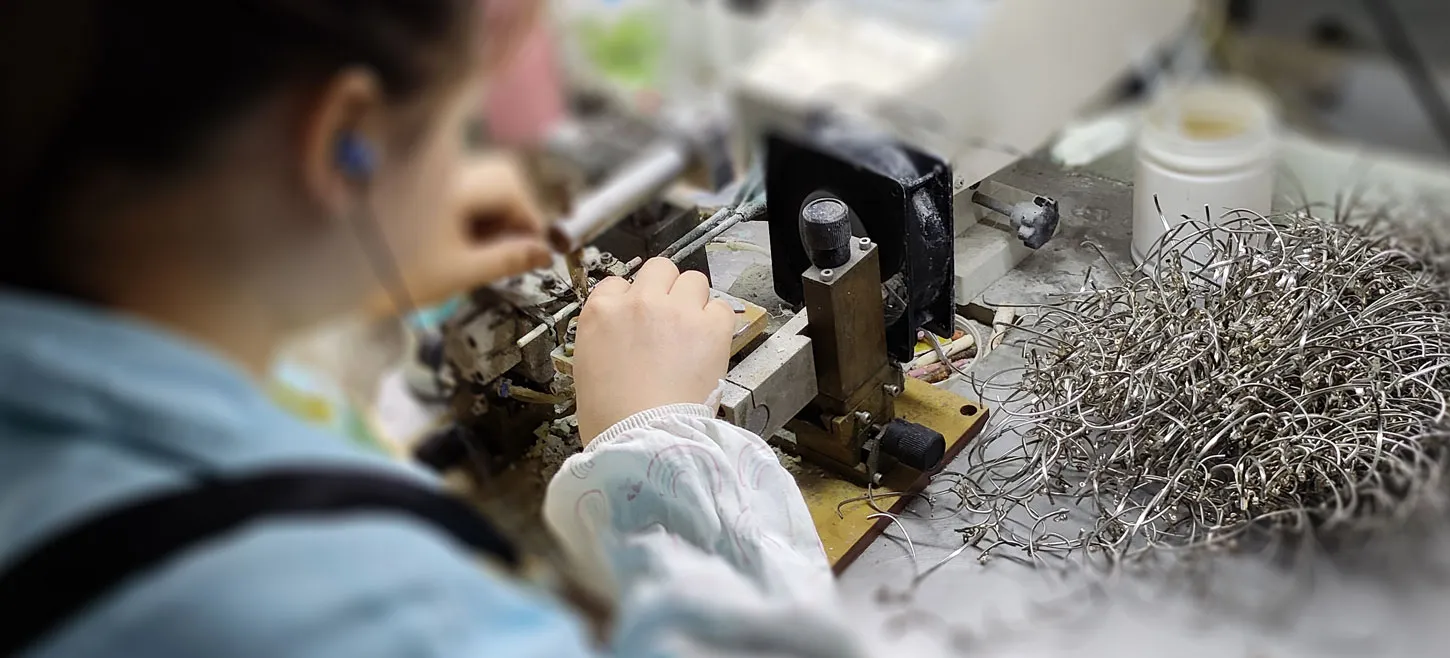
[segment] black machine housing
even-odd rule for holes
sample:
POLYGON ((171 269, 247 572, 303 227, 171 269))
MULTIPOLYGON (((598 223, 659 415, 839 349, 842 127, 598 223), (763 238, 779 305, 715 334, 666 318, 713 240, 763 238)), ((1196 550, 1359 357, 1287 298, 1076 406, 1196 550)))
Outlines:
POLYGON ((886 334, 888 353, 897 361, 911 360, 919 328, 949 338, 954 330, 954 270, 952 173, 943 160, 888 139, 835 130, 818 130, 807 136, 768 135, 765 172, 769 230, 775 292, 785 301, 796 304, 803 302, 801 275, 812 266, 801 235, 800 212, 804 205, 823 196, 834 196, 849 205, 853 216, 853 236, 870 238, 880 249, 881 274, 888 308, 886 334))

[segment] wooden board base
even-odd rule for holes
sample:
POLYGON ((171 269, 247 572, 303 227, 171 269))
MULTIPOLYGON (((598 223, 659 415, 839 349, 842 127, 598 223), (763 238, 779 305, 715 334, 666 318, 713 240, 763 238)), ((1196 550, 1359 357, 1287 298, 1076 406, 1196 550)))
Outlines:
MULTIPOLYGON (((826 551, 835 571, 839 573, 860 555, 870 543, 890 525, 890 518, 867 518, 876 512, 863 500, 842 505, 843 501, 867 495, 867 488, 844 480, 819 468, 803 463, 796 477, 826 551)), ((896 412, 901 418, 932 428, 947 438, 947 448, 942 464, 947 464, 959 454, 963 447, 985 427, 988 414, 986 408, 976 402, 918 380, 908 378, 903 392, 896 402, 896 412)), ((929 481, 929 475, 903 468, 898 468, 885 474, 881 485, 871 488, 875 495, 919 492, 929 481)), ((877 498, 877 506, 894 514, 903 511, 911 496, 888 496, 877 498)))

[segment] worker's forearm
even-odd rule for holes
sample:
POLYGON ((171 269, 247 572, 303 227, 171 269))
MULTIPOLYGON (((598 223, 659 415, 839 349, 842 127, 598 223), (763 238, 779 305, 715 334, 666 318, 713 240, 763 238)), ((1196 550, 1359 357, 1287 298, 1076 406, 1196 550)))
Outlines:
MULTIPOLYGON (((806 505, 792 477, 781 465, 774 452, 757 436, 716 419, 703 405, 673 405, 638 414, 611 428, 566 463, 550 486, 544 514, 551 527, 587 573, 607 576, 599 585, 619 599, 624 618, 636 620, 633 628, 619 628, 620 636, 639 646, 658 634, 682 635, 700 640, 723 628, 737 628, 736 638, 759 634, 787 655, 851 655, 851 634, 837 613, 834 581, 806 505)), ((713 646, 731 639, 701 640, 713 646)))
MULTIPOLYGON (((635 533, 662 530, 708 554, 720 556, 764 588, 777 587, 769 571, 787 567, 795 574, 786 581, 814 580, 829 584, 829 568, 808 511, 795 482, 763 440, 744 430, 715 419, 704 405, 673 405, 640 413, 612 427, 564 465, 551 486, 545 508, 548 522, 579 559, 606 559, 614 544, 635 533)), ((600 565, 615 573, 615 565, 600 565)))

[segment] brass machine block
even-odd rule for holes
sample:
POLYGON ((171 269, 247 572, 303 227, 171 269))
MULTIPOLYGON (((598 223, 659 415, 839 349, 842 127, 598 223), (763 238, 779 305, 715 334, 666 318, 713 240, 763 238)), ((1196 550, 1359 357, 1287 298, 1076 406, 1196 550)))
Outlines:
POLYGON ((894 392, 901 390, 903 374, 890 363, 887 350, 878 249, 870 240, 860 239, 853 243, 850 259, 840 267, 825 269, 810 267, 802 276, 803 292, 817 376, 818 394, 801 419, 786 426, 796 434, 798 448, 823 464, 856 481, 867 477, 862 448, 878 426, 894 418, 894 392))

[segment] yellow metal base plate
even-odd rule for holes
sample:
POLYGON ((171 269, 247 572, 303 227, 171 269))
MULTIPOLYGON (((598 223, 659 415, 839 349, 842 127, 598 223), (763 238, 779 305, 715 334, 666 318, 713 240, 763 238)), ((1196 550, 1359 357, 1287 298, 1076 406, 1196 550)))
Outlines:
MULTIPOLYGON (((526 553, 543 556, 561 566, 567 564, 552 537, 540 522, 541 506, 547 483, 538 460, 527 456, 512 467, 482 483, 472 481, 457 470, 450 479, 454 486, 477 504, 503 532, 517 540, 526 553)), ((851 563, 890 524, 889 520, 866 518, 874 512, 864 500, 840 505, 842 501, 866 495, 866 489, 805 462, 793 470, 831 563, 838 573, 851 563)), ((903 393, 895 402, 899 417, 933 428, 948 439, 943 465, 950 462, 985 425, 988 411, 978 403, 919 381, 907 378, 903 393)), ((929 478, 906 468, 886 473, 881 486, 873 487, 879 508, 898 514, 908 502, 908 497, 886 495, 896 492, 915 492, 924 487, 929 478)))
MULTIPOLYGON (((839 573, 891 524, 885 517, 867 518, 876 513, 865 500, 842 504, 846 500, 866 496, 867 489, 804 462, 796 477, 833 568, 839 573)), ((896 415, 906 420, 932 428, 946 437, 947 446, 942 465, 948 464, 974 436, 980 433, 987 421, 987 410, 979 403, 908 377, 902 395, 896 399, 896 415)), ((911 496, 894 496, 890 494, 919 492, 928 482, 930 476, 905 468, 898 468, 884 474, 881 485, 872 487, 878 507, 892 513, 901 513, 911 496)))

